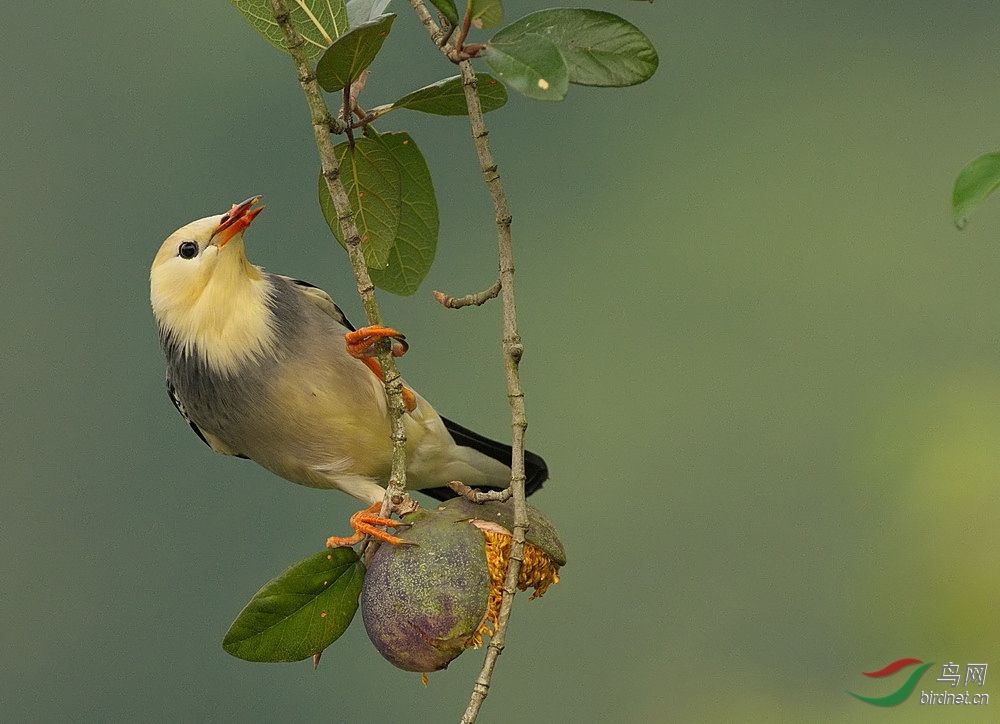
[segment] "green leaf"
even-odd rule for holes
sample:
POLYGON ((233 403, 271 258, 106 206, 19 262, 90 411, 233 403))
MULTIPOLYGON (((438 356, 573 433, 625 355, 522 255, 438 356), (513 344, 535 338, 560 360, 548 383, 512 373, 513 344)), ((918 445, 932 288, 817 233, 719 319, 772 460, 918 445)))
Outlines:
POLYGON ((956 178, 952 195, 952 205, 953 221, 960 230, 966 226, 968 215, 1000 186, 1000 151, 980 156, 968 164, 956 178))
MULTIPOLYGON (((371 139, 363 137, 355 140, 353 152, 346 141, 334 147, 340 168, 340 177, 355 215, 355 220, 361 240, 361 246, 368 268, 384 269, 389 262, 389 255, 399 227, 402 202, 400 172, 397 162, 384 146, 371 139)), ((340 243, 346 247, 346 241, 342 237, 339 220, 322 173, 319 178, 319 199, 325 219, 340 243)))
POLYGON ((629 86, 643 82, 653 75, 658 65, 658 56, 650 41, 636 26, 613 14, 597 10, 557 8, 539 11, 526 16, 500 31, 490 40, 490 45, 511 43, 533 34, 544 36, 557 46, 566 62, 570 82, 583 85, 613 87, 629 86))
POLYGON ((393 241, 385 268, 369 270, 373 283, 380 288, 398 295, 410 295, 417 291, 434 261, 439 229, 439 214, 431 175, 423 156, 413 139, 406 133, 389 133, 378 135, 369 129, 373 140, 381 144, 397 163, 400 171, 402 205, 398 233, 393 241))
POLYGON ((485 47, 482 57, 500 79, 522 94, 536 100, 559 101, 564 98, 568 89, 569 76, 566 63, 555 44, 544 36, 532 33, 509 39, 501 37, 503 30, 485 47))
POLYGON ((362 24, 376 19, 382 15, 390 0, 347 0, 346 5, 349 19, 350 27, 356 27, 362 24))
POLYGON ((502 23, 504 16, 504 11, 501 0, 469 0, 468 6, 472 21, 472 25, 479 29, 491 29, 498 26, 502 23))
MULTIPOLYGON (((369 126, 364 137, 356 140, 354 153, 349 153, 346 142, 335 147, 340 164, 342 180, 355 213, 366 261, 373 283, 384 290, 401 295, 409 295, 415 292, 426 275, 434 259, 439 228, 438 210, 431 177, 424 158, 410 136, 405 133, 391 133, 380 136, 369 126)), ((324 177, 319 175, 319 198, 324 217, 340 243, 344 245, 337 216, 324 177)))
POLYGON ((454 26, 458 24, 458 12, 454 0, 430 0, 430 3, 443 15, 447 18, 450 23, 454 26))
POLYGON ((233 622, 223 641, 223 650, 236 657, 253 662, 285 662, 302 660, 322 651, 342 635, 350 623, 356 611, 364 577, 364 567, 352 548, 337 548, 322 551, 292 565, 258 591, 233 622))
MULTIPOLYGON (((464 91, 462 87, 460 76, 454 76, 412 92, 393 103, 392 108, 404 108, 425 113, 446 116, 463 116, 468 114, 464 91)), ((506 89, 503 84, 488 74, 482 73, 477 75, 478 91, 483 113, 495 110, 505 105, 508 99, 506 89)))
POLYGON ((316 67, 317 80, 323 89, 331 93, 341 90, 359 77, 360 73, 370 65, 379 52, 396 16, 391 13, 353 28, 338 39, 329 47, 319 60, 316 67))
MULTIPOLYGON (((306 41, 305 49, 311 60, 315 60, 336 39, 346 32, 349 26, 348 14, 343 0, 295 0, 288 3, 290 17, 293 24, 306 41)), ((232 4, 241 12, 256 30, 278 49, 287 52, 281 29, 274 18, 269 0, 231 0, 232 4)))

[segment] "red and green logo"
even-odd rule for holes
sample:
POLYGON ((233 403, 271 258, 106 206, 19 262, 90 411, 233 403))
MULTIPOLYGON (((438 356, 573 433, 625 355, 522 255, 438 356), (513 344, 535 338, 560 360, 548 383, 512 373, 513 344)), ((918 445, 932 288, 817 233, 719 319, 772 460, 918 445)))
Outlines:
POLYGON ((906 699, 912 693, 921 677, 928 668, 932 666, 933 662, 925 663, 915 658, 904 658, 892 662, 878 671, 868 672, 861 672, 866 676, 876 678, 888 677, 911 665, 920 664, 920 666, 913 670, 903 684, 893 692, 885 696, 879 697, 867 697, 848 691, 847 692, 856 698, 871 705, 886 707, 898 705, 906 699))

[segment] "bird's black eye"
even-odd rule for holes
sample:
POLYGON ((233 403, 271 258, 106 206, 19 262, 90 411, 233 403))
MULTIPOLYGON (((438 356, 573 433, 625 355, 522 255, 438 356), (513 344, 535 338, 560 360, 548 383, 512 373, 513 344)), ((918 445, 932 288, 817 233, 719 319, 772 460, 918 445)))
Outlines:
POLYGON ((194 258, 199 252, 199 247, 197 243, 193 241, 182 241, 178 248, 178 254, 181 258, 188 259, 194 258))

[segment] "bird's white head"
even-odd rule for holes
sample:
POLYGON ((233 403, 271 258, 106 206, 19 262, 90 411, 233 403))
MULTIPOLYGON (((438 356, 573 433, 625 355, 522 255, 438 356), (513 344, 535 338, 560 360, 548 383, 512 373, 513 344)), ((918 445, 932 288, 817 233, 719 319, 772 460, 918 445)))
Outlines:
POLYGON ((255 196, 231 208, 228 212, 194 221, 177 230, 164 241, 153 262, 150 273, 150 295, 153 311, 161 330, 187 355, 195 353, 218 372, 232 373, 241 361, 269 351, 273 334, 267 304, 270 288, 262 271, 246 259, 242 235, 264 207, 256 205, 262 197, 255 196))

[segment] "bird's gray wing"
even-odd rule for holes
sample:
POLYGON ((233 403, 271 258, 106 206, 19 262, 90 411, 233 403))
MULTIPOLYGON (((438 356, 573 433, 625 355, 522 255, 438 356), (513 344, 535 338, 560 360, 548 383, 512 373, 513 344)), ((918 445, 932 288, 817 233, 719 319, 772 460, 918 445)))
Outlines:
POLYGON ((247 459, 248 456, 232 451, 214 436, 202 430, 190 417, 187 412, 183 402, 168 374, 166 378, 166 385, 169 398, 179 413, 201 440, 212 449, 223 454, 236 456, 242 458, 247 459))
POLYGON ((356 331, 354 327, 340 308, 332 299, 328 293, 316 286, 304 281, 281 275, 275 275, 289 283, 300 292, 315 305, 350 331, 356 331))
MULTIPOLYGON (((445 418, 441 418, 444 427, 457 445, 464 447, 469 447, 486 456, 509 466, 512 452, 510 446, 487 438, 445 418)), ((286 276, 275 275, 292 285, 314 304, 350 331, 356 330, 342 311, 325 291, 309 283, 286 276)), ((526 495, 529 495, 539 489, 548 478, 548 469, 544 459, 532 452, 525 450, 526 495)), ((439 500, 447 500, 456 494, 448 488, 432 488, 421 490, 439 500)), ((438 418, 437 412, 430 411, 438 418)))

